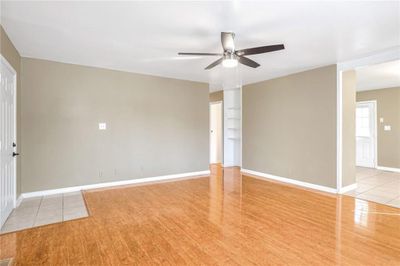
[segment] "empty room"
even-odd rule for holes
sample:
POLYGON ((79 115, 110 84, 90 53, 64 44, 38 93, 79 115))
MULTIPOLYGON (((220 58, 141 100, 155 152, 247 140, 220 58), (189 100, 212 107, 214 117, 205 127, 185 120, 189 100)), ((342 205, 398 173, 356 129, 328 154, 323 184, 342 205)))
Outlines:
POLYGON ((400 1, 233 1, 0 1, 0 265, 343 265, 400 265, 400 1))

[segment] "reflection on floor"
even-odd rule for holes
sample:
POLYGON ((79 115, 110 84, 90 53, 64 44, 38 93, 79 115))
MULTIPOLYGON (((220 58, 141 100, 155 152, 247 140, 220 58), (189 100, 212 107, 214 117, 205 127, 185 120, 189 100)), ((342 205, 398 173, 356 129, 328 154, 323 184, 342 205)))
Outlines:
POLYGON ((383 171, 371 168, 357 167, 356 179, 357 183, 357 189, 351 191, 346 194, 357 198, 380 203, 400 208, 400 173, 391 172, 383 171))
POLYGON ((74 192, 70 193, 60 194, 42 197, 28 198, 24 199, 16 209, 15 208, 1 229, 0 233, 6 233, 25 229, 44 225, 56 223, 69 220, 87 217, 88 215, 84 201, 81 192, 74 192))
POLYGON ((400 209, 347 196, 323 193, 242 175, 239 168, 216 169, 213 165, 210 176, 178 181, 147 185, 123 186, 115 188, 85 191, 84 197, 91 215, 86 218, 0 235, 1 250, 0 258, 13 258, 16 265, 241 265, 400 265, 400 209))

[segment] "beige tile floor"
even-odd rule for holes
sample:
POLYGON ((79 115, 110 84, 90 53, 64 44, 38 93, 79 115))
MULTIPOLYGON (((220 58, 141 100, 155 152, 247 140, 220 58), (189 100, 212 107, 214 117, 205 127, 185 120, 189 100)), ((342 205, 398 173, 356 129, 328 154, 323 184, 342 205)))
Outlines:
POLYGON ((24 199, 19 206, 15 209, 13 211, 1 229, 0 233, 4 233, 17 231, 38 226, 61 222, 80 218, 87 217, 88 213, 81 192, 74 192, 70 193, 60 194, 55 195, 31 198, 24 199))
POLYGON ((350 191, 346 194, 357 198, 380 203, 400 208, 400 173, 391 172, 378 170, 371 168, 357 167, 356 177, 357 185, 357 189, 350 191))
POLYGON ((12 259, 3 259, 5 260, 0 260, 0 266, 11 266, 12 264, 12 259))

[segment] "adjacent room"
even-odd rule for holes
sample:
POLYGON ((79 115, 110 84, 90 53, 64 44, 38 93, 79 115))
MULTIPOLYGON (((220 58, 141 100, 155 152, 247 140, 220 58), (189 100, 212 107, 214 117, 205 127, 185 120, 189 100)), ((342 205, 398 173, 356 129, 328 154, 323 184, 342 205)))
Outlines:
POLYGON ((0 1, 0 265, 329 265, 400 265, 400 1, 232 1, 0 1))
MULTIPOLYGON (((348 74, 343 77, 352 81, 356 91, 353 90, 353 105, 356 110, 349 110, 355 117, 355 139, 356 188, 346 193, 348 195, 352 195, 358 198, 389 205, 400 208, 400 92, 400 60, 396 60, 383 63, 356 68, 351 78, 348 74)), ((350 90, 348 81, 346 89, 350 90)), ((348 148, 353 147, 349 144, 348 148)))

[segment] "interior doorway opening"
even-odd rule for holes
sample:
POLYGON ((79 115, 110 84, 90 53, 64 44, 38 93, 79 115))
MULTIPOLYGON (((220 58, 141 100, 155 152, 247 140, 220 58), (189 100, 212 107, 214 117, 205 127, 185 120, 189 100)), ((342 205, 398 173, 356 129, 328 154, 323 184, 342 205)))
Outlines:
POLYGON ((400 59, 388 60, 381 61, 368 63, 364 61, 356 62, 351 66, 341 70, 339 78, 341 86, 342 114, 341 142, 342 146, 340 174, 338 180, 339 192, 361 199, 400 208, 400 194, 398 188, 400 184, 400 152, 398 148, 400 144, 400 124, 399 120, 400 108, 400 59))
POLYGON ((211 102, 209 107, 210 109, 210 133, 209 131, 210 137, 210 164, 223 164, 223 105, 221 100, 217 102, 211 102))

